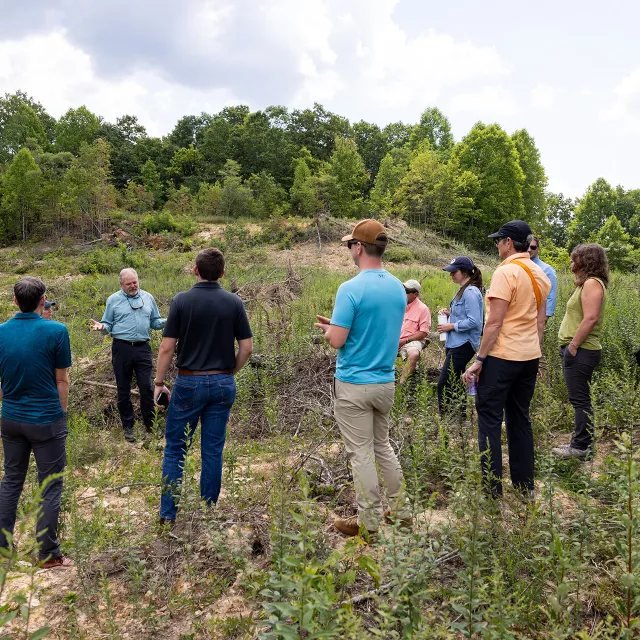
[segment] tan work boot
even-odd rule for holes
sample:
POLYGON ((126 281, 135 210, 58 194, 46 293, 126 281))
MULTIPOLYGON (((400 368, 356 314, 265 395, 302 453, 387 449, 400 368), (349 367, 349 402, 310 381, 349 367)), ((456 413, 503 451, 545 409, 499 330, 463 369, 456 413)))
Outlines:
POLYGON ((400 528, 405 530, 412 531, 412 517, 398 519, 394 518, 391 513, 390 509, 385 509, 384 514, 385 522, 391 525, 398 523, 400 528))
MULTIPOLYGON (((334 525, 336 529, 345 535, 353 537, 359 534, 360 530, 360 525, 358 522, 358 515, 345 518, 335 518, 334 525)), ((375 535, 378 531, 368 531, 369 535, 371 536, 375 535)))

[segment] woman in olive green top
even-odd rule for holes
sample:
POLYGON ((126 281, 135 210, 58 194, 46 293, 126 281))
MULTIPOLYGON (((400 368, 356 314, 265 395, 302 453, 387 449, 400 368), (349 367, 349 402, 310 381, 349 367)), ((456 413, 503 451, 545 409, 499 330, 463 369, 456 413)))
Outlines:
POLYGON ((571 255, 571 270, 576 275, 575 291, 568 301, 566 311, 559 330, 560 354, 562 358, 563 373, 568 392, 569 399, 575 411, 575 430, 570 444, 552 449, 552 453, 559 457, 585 459, 592 444, 593 436, 590 384, 594 369, 600 363, 602 355, 602 347, 599 339, 601 335, 609 276, 608 261, 604 250, 599 244, 584 244, 576 246, 571 255))

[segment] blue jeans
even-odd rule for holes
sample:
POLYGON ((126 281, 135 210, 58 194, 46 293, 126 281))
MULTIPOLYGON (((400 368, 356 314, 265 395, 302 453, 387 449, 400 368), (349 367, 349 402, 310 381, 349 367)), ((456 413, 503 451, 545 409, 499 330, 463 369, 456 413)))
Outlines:
POLYGON ((200 482, 201 496, 208 504, 216 503, 220 492, 222 473, 222 456, 226 435, 226 428, 231 408, 236 398, 236 387, 233 375, 225 374, 210 375, 178 376, 173 388, 166 421, 165 432, 166 441, 162 468, 163 486, 160 509, 160 517, 169 520, 175 520, 178 507, 176 493, 181 485, 187 448, 191 445, 194 432, 199 420, 201 421, 201 448, 202 466, 200 482))

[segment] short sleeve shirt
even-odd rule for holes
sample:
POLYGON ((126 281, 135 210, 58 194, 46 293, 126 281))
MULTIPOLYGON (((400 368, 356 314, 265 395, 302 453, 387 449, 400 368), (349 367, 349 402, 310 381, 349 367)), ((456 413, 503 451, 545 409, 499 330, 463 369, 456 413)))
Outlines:
POLYGON ((491 317, 491 300, 497 298, 508 301, 509 305, 498 337, 488 355, 507 360, 525 361, 541 357, 537 324, 537 303, 533 286, 530 278, 524 268, 512 262, 517 259, 527 265, 539 286, 542 296, 542 304, 544 305, 551 287, 549 279, 537 265, 531 261, 528 253, 518 253, 511 256, 501 263, 493 274, 490 287, 487 293, 487 323, 491 317))
POLYGON ((349 329, 349 333, 345 344, 338 351, 336 371, 336 378, 343 382, 355 384, 374 384, 394 382, 394 367, 406 305, 406 294, 402 283, 394 276, 383 269, 361 271, 357 276, 341 285, 338 290, 330 324, 349 329))
POLYGON ((235 341, 251 338, 252 334, 243 302, 238 296, 225 290, 216 282, 198 282, 189 291, 178 293, 172 301, 163 336, 177 339, 177 367, 194 371, 227 370, 235 368, 235 341))
POLYGON ((70 367, 72 363, 69 336, 67 329, 64 325, 56 321, 44 319, 35 312, 25 313, 19 312, 11 319, 0 326, 0 377, 3 393, 2 416, 13 420, 34 424, 46 424, 60 419, 64 414, 60 404, 55 375, 55 369, 65 369, 70 367))
POLYGON ((412 303, 406 306, 400 339, 404 339, 414 334, 419 331, 429 333, 431 326, 431 313, 427 305, 417 297, 412 303))

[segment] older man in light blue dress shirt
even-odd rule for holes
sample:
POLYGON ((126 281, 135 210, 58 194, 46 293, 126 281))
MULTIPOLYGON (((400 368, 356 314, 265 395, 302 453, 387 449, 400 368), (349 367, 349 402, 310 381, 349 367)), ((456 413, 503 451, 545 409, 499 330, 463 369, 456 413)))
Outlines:
POLYGON ((557 277, 555 269, 550 265, 542 261, 538 256, 540 244, 539 238, 534 235, 529 247, 529 252, 531 260, 541 268, 544 273, 549 279, 551 283, 551 288, 546 301, 546 314, 547 320, 554 315, 556 305, 557 293, 557 277))
POLYGON ((90 329, 111 335, 113 339, 112 352, 112 362, 116 380, 118 399, 117 403, 126 439, 131 442, 136 441, 133 433, 134 415, 131 399, 131 386, 133 374, 135 374, 140 396, 140 406, 143 419, 147 432, 152 430, 154 411, 152 372, 152 353, 149 343, 151 329, 161 330, 167 321, 161 317, 156 303, 152 295, 140 289, 137 272, 133 269, 123 269, 120 273, 121 290, 113 294, 108 298, 104 314, 100 322, 91 319, 90 329))

